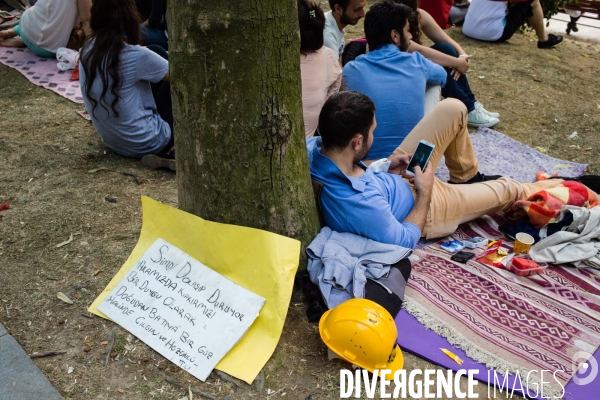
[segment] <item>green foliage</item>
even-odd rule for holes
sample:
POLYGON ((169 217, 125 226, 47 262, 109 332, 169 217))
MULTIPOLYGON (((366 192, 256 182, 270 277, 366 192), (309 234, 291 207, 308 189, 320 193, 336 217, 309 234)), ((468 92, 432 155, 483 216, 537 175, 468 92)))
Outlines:
POLYGON ((558 13, 559 9, 563 9, 567 2, 573 3, 578 1, 558 0, 540 0, 540 4, 541 4, 544 11, 544 18, 549 19, 558 13))

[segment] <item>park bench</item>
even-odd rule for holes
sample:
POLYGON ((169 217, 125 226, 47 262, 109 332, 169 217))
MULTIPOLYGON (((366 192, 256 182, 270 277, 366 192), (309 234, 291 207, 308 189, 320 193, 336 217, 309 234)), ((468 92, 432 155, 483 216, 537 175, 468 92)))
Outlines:
MULTIPOLYGON (((600 1, 596 0, 576 0, 567 3, 564 8, 569 15, 576 16, 568 11, 579 11, 581 16, 585 17, 590 18, 600 19, 600 1)), ((566 33, 570 34, 571 30, 578 32, 576 21, 572 17, 571 22, 568 23, 566 33)))
POLYGON ((583 13, 588 13, 585 17, 591 18, 600 19, 600 1, 588 0, 580 0, 577 2, 570 2, 564 7, 567 9, 581 11, 583 15, 583 13), (589 14, 596 14, 594 16, 589 14))

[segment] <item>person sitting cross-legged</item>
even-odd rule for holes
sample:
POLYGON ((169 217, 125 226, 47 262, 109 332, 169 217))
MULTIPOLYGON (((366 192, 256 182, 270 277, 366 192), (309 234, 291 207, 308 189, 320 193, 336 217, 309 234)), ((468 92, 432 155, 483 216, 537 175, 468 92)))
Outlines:
POLYGON ((459 225, 488 213, 508 210, 515 201, 525 199, 532 193, 559 185, 563 180, 545 180, 534 183, 522 183, 505 178, 490 180, 478 172, 478 164, 467 128, 467 109, 459 100, 445 99, 420 121, 389 158, 391 162, 388 172, 374 172, 361 162, 369 152, 377 124, 374 103, 365 95, 352 91, 335 93, 325 103, 319 117, 319 129, 321 136, 307 140, 311 177, 323 185, 320 198, 325 224, 335 231, 358 234, 379 242, 414 248, 420 237, 432 238, 443 237, 454 232, 459 225), (435 149, 424 172, 416 166, 414 177, 407 176, 406 171, 411 155, 421 139, 434 143, 435 149), (451 182, 464 184, 449 184, 434 178, 434 173, 443 154, 449 171, 451 182))
POLYGON ((515 1, 510 7, 507 1, 483 0, 472 0, 463 25, 462 31, 465 36, 480 40, 499 43, 507 41, 527 20, 535 31, 538 39, 537 47, 541 49, 549 49, 562 42, 563 36, 546 33, 542 6, 539 0, 515 1))
POLYGON ((105 145, 118 154, 129 157, 141 158, 142 164, 150 168, 165 168, 176 170, 174 149, 173 118, 169 84, 170 80, 168 54, 162 47, 155 45, 140 47, 140 29, 139 18, 133 0, 103 0, 93 2, 91 13, 91 22, 92 34, 87 39, 81 52, 80 67, 80 80, 83 100, 92 120, 94 127, 105 145))

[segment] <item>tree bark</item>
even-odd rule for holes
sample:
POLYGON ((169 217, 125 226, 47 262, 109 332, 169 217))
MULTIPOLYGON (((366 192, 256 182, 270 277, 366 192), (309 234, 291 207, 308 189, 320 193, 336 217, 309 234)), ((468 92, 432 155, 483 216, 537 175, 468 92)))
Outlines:
POLYGON ((318 231, 319 226, 309 173, 302 114, 297 6, 295 0, 252 0, 244 1, 220 0, 172 0, 168 3, 169 51, 177 162, 177 173, 180 208, 209 220, 263 229, 301 240, 304 249, 318 231))

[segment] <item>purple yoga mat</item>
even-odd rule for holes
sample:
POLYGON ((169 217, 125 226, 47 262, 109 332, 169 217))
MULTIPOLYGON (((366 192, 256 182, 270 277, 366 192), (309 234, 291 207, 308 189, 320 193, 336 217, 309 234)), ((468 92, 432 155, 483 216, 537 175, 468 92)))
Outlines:
MULTIPOLYGON (((460 369, 479 369, 481 373, 473 376, 483 383, 488 384, 488 369, 482 364, 476 362, 470 358, 460 349, 453 346, 445 339, 423 325, 413 316, 402 309, 395 320, 398 333, 398 343, 403 351, 407 351, 442 367, 456 371, 460 369), (438 349, 445 348, 453 352, 465 362, 460 366, 438 349)), ((587 385, 577 385, 572 378, 566 386, 564 400, 586 400, 599 398, 600 388, 600 375, 587 385)), ((585 379, 590 373, 594 373, 590 367, 586 373, 579 373, 574 376, 580 379, 585 379)), ((516 389, 514 393, 530 398, 543 400, 540 396, 530 397, 516 389)), ((592 355, 596 360, 600 360, 600 348, 592 355)), ((509 386, 511 389, 515 378, 512 374, 509 378, 509 386)))
MULTIPOLYGON (((582 176, 588 165, 554 158, 515 140, 501 133, 488 128, 480 128, 477 132, 471 134, 471 139, 479 165, 479 171, 488 175, 502 175, 516 180, 520 182, 535 182, 537 171, 544 171, 550 174, 556 173, 560 176, 575 177, 582 176)), ((450 178, 443 157, 434 175, 445 182, 450 178)))

